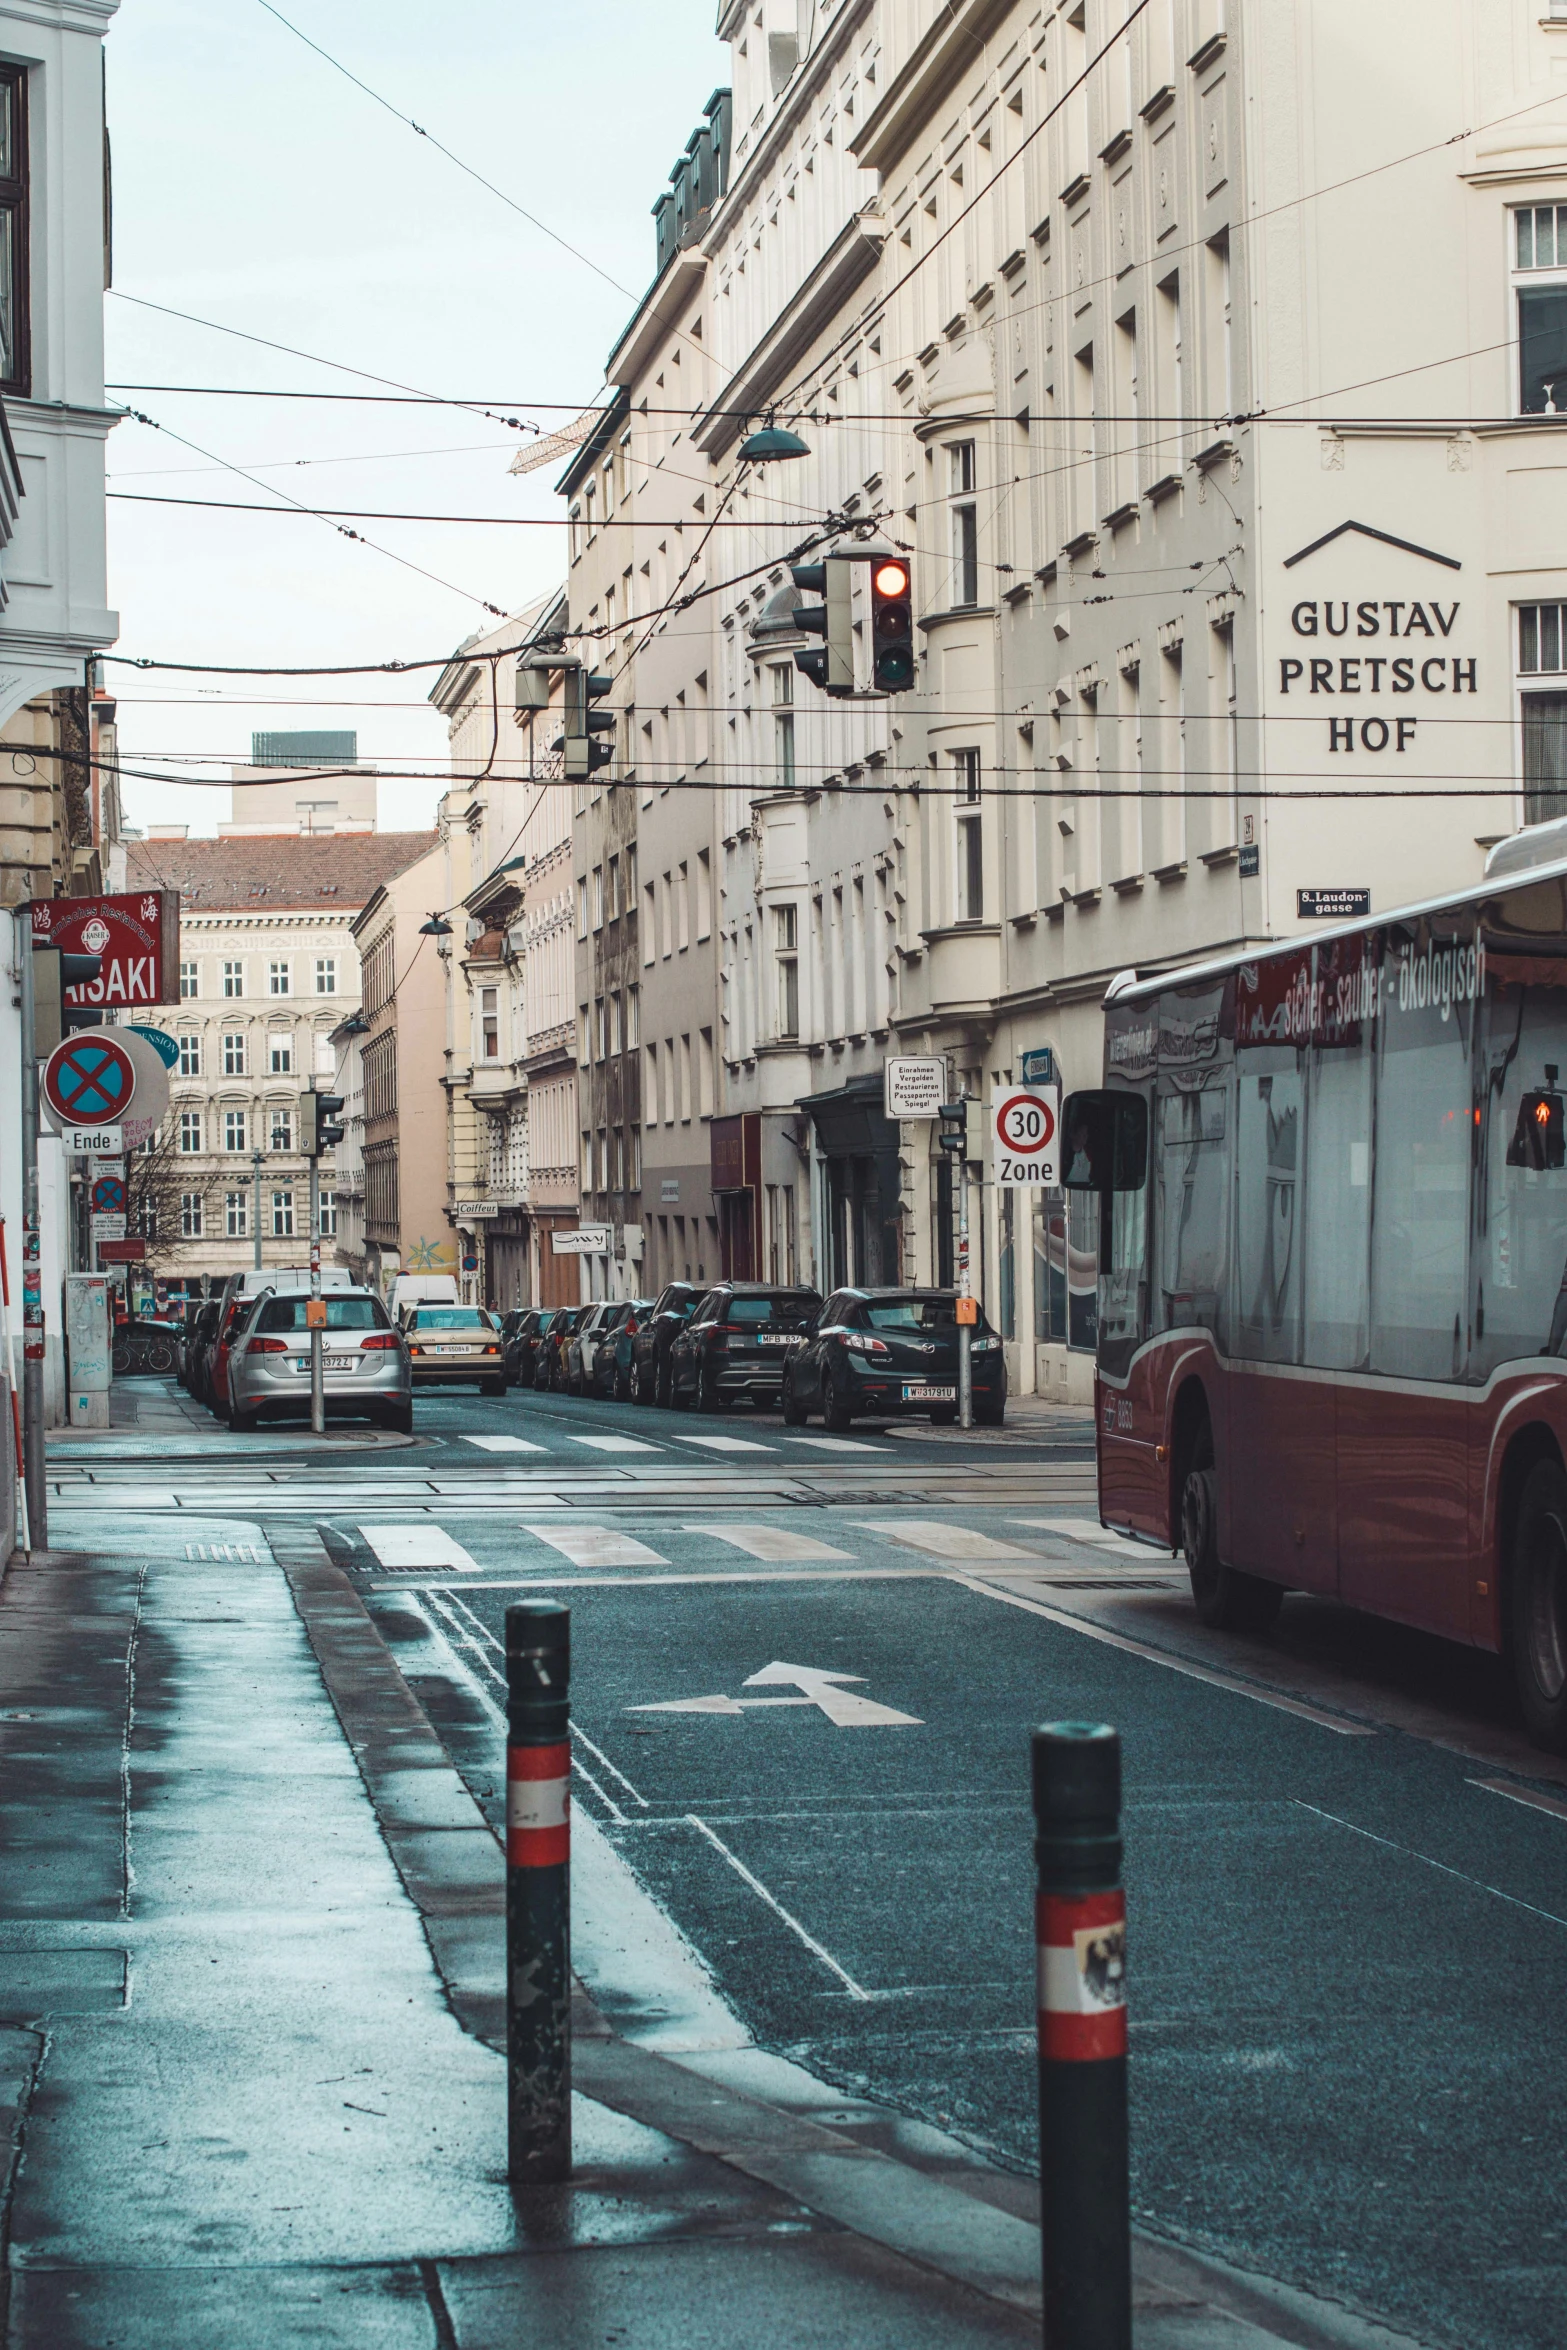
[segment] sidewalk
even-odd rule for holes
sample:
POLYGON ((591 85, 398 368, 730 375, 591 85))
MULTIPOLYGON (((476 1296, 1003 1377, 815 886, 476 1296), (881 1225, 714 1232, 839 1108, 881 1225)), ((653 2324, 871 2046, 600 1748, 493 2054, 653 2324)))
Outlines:
MULTIPOLYGON (((653 2350, 786 2344, 927 2350, 1038 2343, 1038 2247, 1030 2183, 991 2169, 943 2134, 835 2092, 730 2032, 684 2035, 637 1998, 623 1863, 590 1831, 580 1839, 577 1951, 597 1998, 577 1997, 577 2174, 570 2187, 511 2196, 505 2181, 502 2039, 503 1874, 498 1844, 357 1596, 310 1530, 278 1535, 259 1565, 193 1561, 171 1554, 166 1529, 129 1524, 120 1556, 18 1558, 0 1585, 0 2336, 6 2350, 269 2350, 300 2343, 363 2350, 653 2350)), ((1143 2238, 1137 2245, 1138 2350, 1396 2350, 1381 2330, 1143 2238)))

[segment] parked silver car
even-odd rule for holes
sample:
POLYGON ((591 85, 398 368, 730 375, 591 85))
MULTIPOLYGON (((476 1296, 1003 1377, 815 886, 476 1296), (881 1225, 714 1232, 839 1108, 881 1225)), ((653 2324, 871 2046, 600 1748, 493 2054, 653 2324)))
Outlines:
MULTIPOLYGON (((366 1417, 407 1434, 412 1428, 411 1374, 407 1346, 377 1295, 363 1288, 333 1288, 319 1301, 327 1314, 323 1335, 325 1409, 328 1417, 366 1417)), ((293 1289, 284 1294, 262 1294, 233 1344, 228 1364, 228 1422, 235 1431, 252 1430, 261 1419, 309 1415, 311 1339, 307 1323, 308 1295, 293 1289)))
POLYGON ((611 1325, 619 1318, 621 1307, 619 1301, 601 1301, 591 1306, 565 1343, 565 1384, 568 1392, 579 1396, 595 1392, 594 1371, 598 1351, 611 1325))

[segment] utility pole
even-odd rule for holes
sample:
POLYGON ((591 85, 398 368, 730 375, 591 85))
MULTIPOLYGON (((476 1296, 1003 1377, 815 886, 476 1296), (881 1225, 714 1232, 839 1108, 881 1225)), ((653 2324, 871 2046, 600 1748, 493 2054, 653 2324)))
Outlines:
MULTIPOLYGON (((38 1150, 38 1074, 35 1035, 35 991, 31 905, 25 901, 13 914, 17 958, 20 968, 21 1024, 21 1098, 23 1201, 23 1468, 30 1551, 48 1547, 44 1443, 45 1316, 42 1290, 38 1150)), ((14 1378, 14 1363, 7 1369, 14 1378)))
POLYGON ((321 1305, 321 1273, 319 1211, 319 1165, 316 1156, 309 1161, 309 1206, 311 1301, 314 1309, 310 1315, 311 1381, 311 1428, 315 1435, 324 1434, 324 1309, 321 1305))
POLYGON ((261 1188, 263 1155, 258 1146, 253 1152, 253 1185, 254 1203, 253 1226, 253 1268, 258 1271, 262 1269, 262 1195, 261 1188))
POLYGON ((965 1430, 972 1426, 972 1382, 971 1349, 976 1310, 970 1284, 970 1250, 967 1158, 969 1103, 965 1097, 941 1105, 939 1147, 947 1154, 952 1180, 957 1189, 958 1230, 955 1315, 958 1328, 959 1350, 958 1402, 960 1423, 965 1430))

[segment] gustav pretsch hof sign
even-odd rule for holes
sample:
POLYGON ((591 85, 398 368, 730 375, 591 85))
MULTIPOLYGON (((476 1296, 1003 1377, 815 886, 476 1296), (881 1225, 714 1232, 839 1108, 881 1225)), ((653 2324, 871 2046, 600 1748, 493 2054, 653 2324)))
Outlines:
MULTIPOLYGON (((1453 700, 1478 694, 1478 658, 1463 648, 1463 608, 1459 599, 1429 594, 1418 597, 1300 597, 1289 611, 1290 647, 1278 656, 1278 691, 1294 705, 1309 699, 1324 721, 1327 751, 1405 754, 1415 748, 1420 717, 1439 715, 1453 700)), ((1456 572, 1458 561, 1354 523, 1327 535, 1357 532, 1456 572)), ((1286 570, 1328 542, 1324 539, 1287 561, 1286 570)))

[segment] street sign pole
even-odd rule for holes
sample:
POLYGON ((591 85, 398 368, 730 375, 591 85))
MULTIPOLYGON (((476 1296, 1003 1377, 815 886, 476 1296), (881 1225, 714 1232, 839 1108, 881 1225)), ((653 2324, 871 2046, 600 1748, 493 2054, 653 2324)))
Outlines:
POLYGON ((960 1157, 956 1170, 959 1188, 958 1293, 960 1304, 959 1335, 959 1370, 958 1393, 960 1426, 966 1430, 972 1428, 972 1319, 962 1314, 961 1305, 970 1298, 969 1175, 966 1160, 960 1157))
POLYGON ((253 1152, 253 1261, 254 1269, 259 1271, 262 1266, 261 1180, 262 1170, 262 1153, 258 1147, 253 1152))
MULTIPOLYGON (((311 1353, 311 1431, 318 1436, 324 1433, 324 1336, 322 1327, 323 1315, 318 1312, 313 1315, 310 1333, 311 1353)), ((309 1212, 311 1299, 316 1302, 321 1296, 319 1217, 319 1162, 312 1156, 309 1165, 309 1212)))
MULTIPOLYGON (((14 916, 14 937, 21 978, 22 1154, 24 1235, 23 1240, 23 1470, 30 1550, 44 1550, 48 1546, 44 1443, 45 1318, 42 1287, 38 1152, 38 1070, 36 1050, 31 907, 24 904, 14 916)), ((14 1380, 14 1362, 7 1369, 14 1380)))

